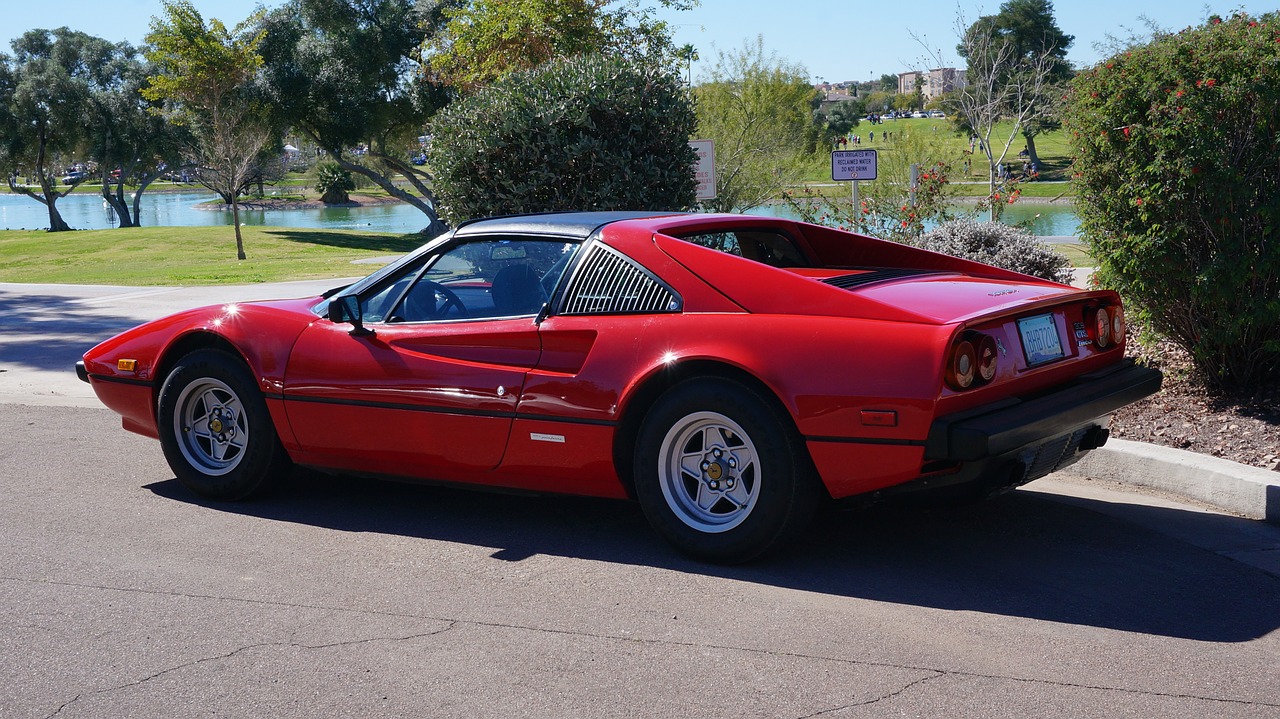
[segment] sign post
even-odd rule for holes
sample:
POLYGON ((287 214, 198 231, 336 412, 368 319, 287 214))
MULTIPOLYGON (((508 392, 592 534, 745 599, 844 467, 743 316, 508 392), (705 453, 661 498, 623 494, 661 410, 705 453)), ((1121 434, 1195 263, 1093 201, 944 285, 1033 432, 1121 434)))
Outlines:
POLYGON ((874 180, 877 176, 877 150, 837 150, 832 152, 831 160, 832 176, 832 181, 852 181, 852 198, 854 213, 858 211, 859 200, 858 193, 858 180, 874 180))

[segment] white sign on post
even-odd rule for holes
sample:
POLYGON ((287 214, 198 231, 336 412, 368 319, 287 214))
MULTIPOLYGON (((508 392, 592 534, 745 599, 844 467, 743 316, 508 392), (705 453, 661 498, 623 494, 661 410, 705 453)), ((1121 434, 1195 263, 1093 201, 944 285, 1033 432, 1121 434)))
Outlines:
POLYGON ((714 140, 689 140, 690 147, 694 149, 698 158, 695 168, 697 181, 696 200, 702 200, 715 199, 717 195, 714 158, 714 140))
POLYGON ((832 176, 832 181, 867 180, 875 180, 877 175, 877 150, 838 150, 832 152, 831 160, 832 176))

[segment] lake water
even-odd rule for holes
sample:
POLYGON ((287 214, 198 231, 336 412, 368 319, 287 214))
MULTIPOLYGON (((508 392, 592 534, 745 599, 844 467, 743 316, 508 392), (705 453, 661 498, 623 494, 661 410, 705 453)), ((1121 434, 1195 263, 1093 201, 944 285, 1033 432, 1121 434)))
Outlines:
MULTIPOLYGON (((328 208, 289 210, 240 210, 241 224, 307 228, 350 229, 397 233, 417 232, 427 225, 425 214, 403 202, 359 208, 328 208)), ((232 225, 231 210, 196 209, 197 204, 218 199, 213 193, 148 193, 143 194, 141 206, 141 222, 144 227, 232 225)), ((105 229, 118 226, 114 214, 99 195, 76 194, 58 200, 56 206, 65 221, 74 229, 105 229)), ((48 227, 48 214, 44 205, 23 195, 0 193, 0 229, 40 229, 48 227)))
MULTIPOLYGON (((408 204, 395 203, 361 208, 331 208, 288 210, 241 210, 241 222, 247 225, 308 228, 351 229, 395 233, 417 232, 426 225, 425 215, 408 204)), ((216 199, 216 195, 199 193, 155 193, 145 193, 142 200, 142 223, 145 227, 231 225, 231 211, 195 209, 197 204, 216 199)), ((1024 202, 1006 207, 1003 221, 1011 224, 1031 220, 1032 233, 1043 236, 1077 236, 1079 222, 1071 205, 1024 202)), ((106 229, 117 226, 113 211, 104 205, 100 195, 78 195, 61 198, 56 205, 65 221, 74 229, 106 229)), ((39 229, 48 227, 48 216, 44 205, 23 195, 0 193, 0 229, 39 229)), ((786 216, 786 206, 770 205, 752 211, 755 215, 786 216)))
MULTIPOLYGON (((1079 232, 1079 220, 1070 203, 1062 203, 1025 202, 1006 206, 1001 220, 1007 224, 1027 223, 1032 234, 1039 236, 1077 236, 1079 232)), ((782 204, 772 204, 753 209, 750 214, 796 218, 787 206, 782 204)), ((986 218, 985 214, 976 219, 983 222, 986 218)), ((926 222, 926 230, 931 225, 926 222)))

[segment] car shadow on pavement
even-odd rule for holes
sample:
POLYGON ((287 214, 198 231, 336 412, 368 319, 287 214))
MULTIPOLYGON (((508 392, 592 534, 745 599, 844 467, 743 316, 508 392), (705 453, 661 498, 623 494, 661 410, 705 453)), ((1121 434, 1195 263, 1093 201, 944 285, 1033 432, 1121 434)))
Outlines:
POLYGON ((8 298, 6 311, 0 314, 0 362, 19 365, 28 369, 73 372, 75 363, 88 350, 102 341, 141 322, 141 318, 119 313, 119 309, 72 297, 44 294, 8 298))
POLYGON ((680 556, 651 531, 636 504, 584 498, 504 494, 395 483, 298 471, 290 484, 272 497, 244 503, 202 502, 173 479, 146 486, 159 496, 238 514, 350 532, 367 532, 491 547, 494 561, 517 562, 538 554, 655 567, 830 595, 958 611, 971 611, 1212 642, 1245 642, 1280 628, 1280 578, 1148 528, 1164 521, 1205 531, 1233 528, 1244 519, 1145 506, 1123 507, 1091 499, 1054 500, 1051 496, 1020 490, 962 509, 897 505, 822 515, 796 544, 748 565, 727 567, 703 564, 680 556), (1123 512, 1143 513, 1142 522, 1126 521, 1123 512))

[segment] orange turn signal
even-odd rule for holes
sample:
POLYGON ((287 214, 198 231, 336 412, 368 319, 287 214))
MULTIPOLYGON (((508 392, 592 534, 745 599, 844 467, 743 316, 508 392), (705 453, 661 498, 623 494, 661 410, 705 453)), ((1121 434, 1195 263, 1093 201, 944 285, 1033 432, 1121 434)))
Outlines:
POLYGON ((117 364, 117 368, 122 371, 134 372, 137 368, 137 360, 133 359, 118 359, 117 364))

